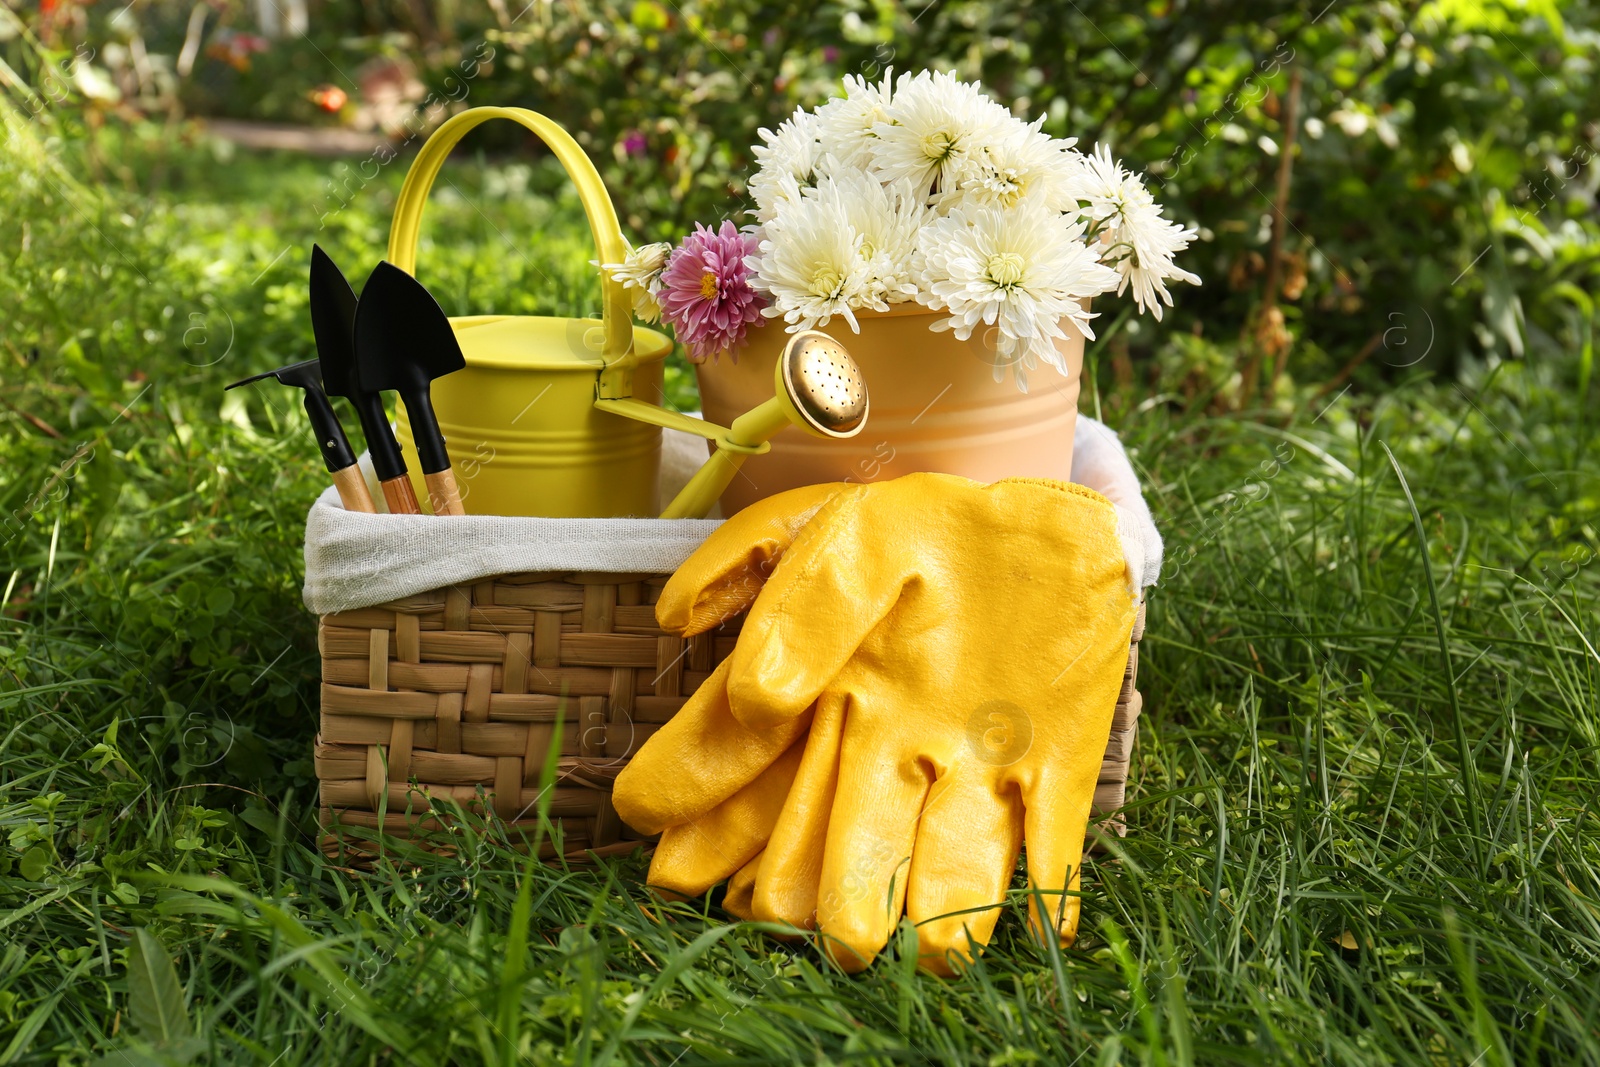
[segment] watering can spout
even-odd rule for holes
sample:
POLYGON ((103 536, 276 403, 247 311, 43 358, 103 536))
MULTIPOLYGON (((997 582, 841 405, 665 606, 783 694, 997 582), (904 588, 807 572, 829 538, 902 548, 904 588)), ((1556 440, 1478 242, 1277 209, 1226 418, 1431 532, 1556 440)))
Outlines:
POLYGON ((735 419, 728 429, 715 438, 716 450, 662 514, 662 518, 694 518, 704 516, 715 504, 748 457, 770 450, 770 439, 790 424, 815 437, 849 439, 863 431, 869 412, 869 399, 862 371, 841 343, 819 331, 804 331, 791 337, 776 365, 774 375, 774 397, 735 419))

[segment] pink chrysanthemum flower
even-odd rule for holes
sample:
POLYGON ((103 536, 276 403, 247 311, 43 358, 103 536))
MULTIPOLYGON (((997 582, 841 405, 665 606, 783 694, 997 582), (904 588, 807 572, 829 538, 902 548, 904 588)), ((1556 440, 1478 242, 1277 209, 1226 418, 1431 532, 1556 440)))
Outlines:
POLYGON ((700 225, 671 253, 661 277, 658 297, 664 320, 673 325, 678 339, 687 347, 689 358, 696 363, 743 345, 750 324, 759 320, 764 299, 749 286, 745 257, 757 253, 759 242, 754 235, 740 233, 731 221, 723 221, 719 232, 700 225))

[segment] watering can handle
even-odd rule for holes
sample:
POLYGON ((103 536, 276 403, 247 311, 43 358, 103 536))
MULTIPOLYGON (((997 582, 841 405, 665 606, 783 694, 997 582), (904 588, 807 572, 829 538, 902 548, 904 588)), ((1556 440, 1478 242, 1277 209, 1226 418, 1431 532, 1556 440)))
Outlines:
MULTIPOLYGON (((421 220, 427 197, 448 153, 468 131, 488 120, 500 118, 517 122, 545 142, 573 181, 586 214, 600 263, 620 263, 628 252, 612 202, 594 165, 576 142, 558 123, 529 109, 485 106, 469 109, 444 122, 426 141, 406 176, 395 209, 387 253, 388 260, 408 273, 414 273, 421 220)), ((632 351, 631 303, 623 286, 602 269, 601 273, 603 340, 600 357, 608 368, 623 364, 632 351)))

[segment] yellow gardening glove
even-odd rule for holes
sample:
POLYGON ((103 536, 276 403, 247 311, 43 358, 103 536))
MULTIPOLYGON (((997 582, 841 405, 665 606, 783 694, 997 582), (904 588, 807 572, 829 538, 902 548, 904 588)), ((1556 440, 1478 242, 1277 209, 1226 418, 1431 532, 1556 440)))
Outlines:
MULTIPOLYGON (((731 663, 725 660, 672 718, 652 736, 617 777, 612 801, 622 819, 641 833, 663 833, 649 873, 650 885, 692 897, 724 880, 765 846, 786 797, 810 718, 803 714, 774 729, 750 730, 732 717, 727 704, 726 680, 731 663)), ((669 582, 656 606, 661 627, 688 636, 709 630, 747 610, 798 532, 846 486, 831 484, 797 489, 759 502, 737 513, 708 538, 669 582)))
MULTIPOLYGON (((1047 896, 1045 918, 1031 907, 1036 930, 1053 924, 1065 941, 1075 933, 1077 867, 1091 799, 1125 660, 1135 603, 1109 503, 1091 491, 1056 483, 1014 481, 986 487, 948 476, 919 475, 835 494, 788 553, 754 606, 733 658, 706 686, 683 735, 716 736, 744 757, 737 768, 693 768, 684 805, 667 799, 681 788, 682 763, 651 760, 654 737, 628 772, 678 773, 656 784, 649 806, 669 826, 651 876, 660 885, 688 872, 696 890, 736 871, 727 902, 734 911, 808 925, 812 907, 842 966, 857 970, 884 945, 904 906, 921 928, 925 966, 940 972, 990 935, 1024 829, 1030 844, 1030 882, 1047 896), (795 740, 815 702, 811 734, 797 757, 795 740)), ((724 602, 735 532, 732 521, 710 567, 691 559, 663 594, 663 622, 675 605, 724 602)))

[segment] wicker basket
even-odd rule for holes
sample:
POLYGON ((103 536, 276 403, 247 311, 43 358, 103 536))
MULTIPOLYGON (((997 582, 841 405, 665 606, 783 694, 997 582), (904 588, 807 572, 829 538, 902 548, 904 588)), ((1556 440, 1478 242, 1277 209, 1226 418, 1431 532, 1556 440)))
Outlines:
MULTIPOLYGON (((551 742, 559 743, 559 776, 549 815, 560 825, 567 855, 627 853, 642 842, 618 817, 609 799, 612 780, 640 744, 673 715, 735 645, 739 620, 688 640, 659 629, 653 608, 668 575, 524 573, 431 592, 371 608, 323 616, 319 636, 323 667, 320 728, 316 750, 325 852, 338 858, 361 858, 377 831, 402 839, 438 826, 429 798, 449 796, 471 810, 503 819, 512 835, 534 829, 539 777, 551 742), (566 698, 561 738, 552 737, 563 693, 566 698)), ((1141 607, 1094 804, 1103 829, 1122 833, 1121 807, 1142 698, 1133 686, 1145 615, 1141 607)))

